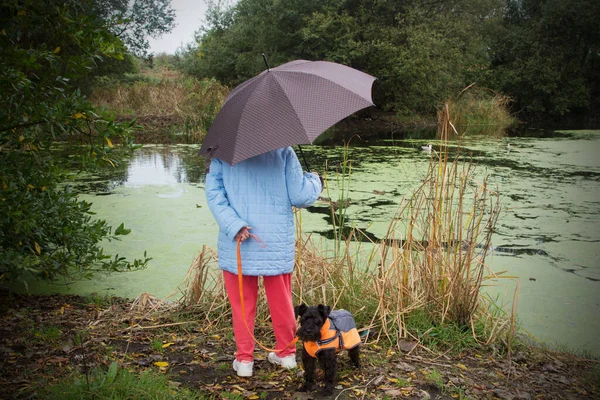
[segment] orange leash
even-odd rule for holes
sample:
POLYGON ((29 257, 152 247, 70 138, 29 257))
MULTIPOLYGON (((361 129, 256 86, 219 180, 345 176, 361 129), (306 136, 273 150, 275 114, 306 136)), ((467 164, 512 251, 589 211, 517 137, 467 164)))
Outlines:
MULTIPOLYGON (((282 349, 278 350, 272 349, 266 347, 259 341, 256 338, 250 329, 247 323, 245 316, 245 311, 243 289, 242 267, 241 250, 241 239, 237 239, 237 260, 238 280, 238 284, 240 299, 241 308, 242 314, 242 318, 249 334, 250 334, 256 343, 264 350, 277 353, 282 351, 296 344, 298 340, 297 336, 287 345, 282 349)), ((250 234, 251 237, 258 241, 262 242, 263 241, 254 234, 250 234)))

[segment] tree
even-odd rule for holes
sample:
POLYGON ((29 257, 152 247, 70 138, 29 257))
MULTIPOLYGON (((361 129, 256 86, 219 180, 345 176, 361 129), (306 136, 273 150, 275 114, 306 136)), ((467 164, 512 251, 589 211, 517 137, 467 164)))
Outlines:
POLYGON ((501 0, 405 1, 343 0, 310 1, 288 0, 271 1, 254 0, 241 0, 230 9, 222 9, 217 5, 209 10, 208 25, 198 33, 197 46, 191 46, 182 57, 187 71, 202 76, 211 76, 228 85, 235 85, 261 71, 264 67, 260 54, 265 52, 273 66, 298 58, 314 60, 319 59, 343 63, 376 76, 375 101, 380 107, 404 113, 432 114, 449 95, 471 83, 488 63, 486 48, 485 25, 494 19, 495 12, 502 5, 501 0))
POLYGON ((142 57, 148 56, 148 50, 149 46, 148 37, 157 38, 173 29, 175 25, 175 11, 171 6, 171 0, 93 0, 92 11, 105 21, 111 33, 120 38, 130 52, 137 56, 142 57))
POLYGON ((600 26, 597 22, 597 15, 600 15, 600 2, 592 0, 522 0, 508 0, 503 23, 497 26, 491 48, 492 65, 488 77, 489 85, 512 96, 516 101, 516 108, 525 114, 535 116, 549 115, 557 118, 571 112, 583 113, 598 109, 600 105, 599 95, 600 83, 599 65, 600 59, 600 26))
POLYGON ((132 123, 120 124, 113 121, 111 116, 95 109, 72 83, 90 71, 98 60, 105 58, 120 59, 125 48, 123 42, 107 30, 103 20, 87 11, 91 4, 85 1, 13 0, 3 2, 0 11, 0 46, 2 53, 0 60, 0 214, 0 281, 14 281, 27 272, 43 279, 53 279, 59 276, 82 277, 98 270, 119 270, 143 267, 149 259, 128 261, 118 255, 112 258, 103 253, 100 243, 103 239, 115 239, 129 232, 122 225, 114 231, 103 220, 94 220, 89 204, 78 200, 65 181, 68 177, 63 160, 51 149, 56 140, 66 140, 76 144, 82 167, 119 162, 113 142, 131 145, 132 123))

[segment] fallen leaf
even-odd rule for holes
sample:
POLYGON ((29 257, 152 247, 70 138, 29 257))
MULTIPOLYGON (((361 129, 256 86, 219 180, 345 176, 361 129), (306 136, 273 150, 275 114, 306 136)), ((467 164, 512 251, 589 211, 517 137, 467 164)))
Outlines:
POLYGON ((402 371, 409 372, 411 372, 415 370, 415 367, 407 363, 401 361, 395 366, 402 371))
POLYGON ((162 361, 158 361, 153 363, 154 365, 162 368, 166 367, 170 364, 167 362, 162 361))
POLYGON ((394 397, 399 397, 403 394, 402 393, 400 390, 396 389, 392 389, 390 390, 386 390, 384 393, 385 395, 393 398, 394 397))
POLYGON ((60 363, 68 361, 68 358, 62 357, 54 357, 47 360, 45 361, 48 363, 60 363))
POLYGON ((401 340, 398 344, 402 352, 408 353, 412 351, 417 345, 417 343, 415 342, 405 340, 401 340))
POLYGON ((464 364, 458 363, 457 362, 456 366, 461 369, 467 371, 468 369, 464 364))
POLYGON ((165 348, 167 348, 175 343, 171 342, 167 342, 169 343, 164 343, 162 346, 163 350, 165 348))

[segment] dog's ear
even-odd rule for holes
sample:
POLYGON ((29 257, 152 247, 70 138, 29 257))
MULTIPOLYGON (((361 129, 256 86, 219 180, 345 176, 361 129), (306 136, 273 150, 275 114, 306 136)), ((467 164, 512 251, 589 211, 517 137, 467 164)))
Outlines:
POLYGON ((324 306, 326 305, 319 304, 318 307, 318 309, 324 320, 329 316, 331 309, 329 306, 324 306))
POLYGON ((307 305, 303 303, 300 305, 298 305, 294 307, 294 310, 295 318, 298 318, 298 316, 302 316, 306 311, 308 307, 307 306, 307 305))

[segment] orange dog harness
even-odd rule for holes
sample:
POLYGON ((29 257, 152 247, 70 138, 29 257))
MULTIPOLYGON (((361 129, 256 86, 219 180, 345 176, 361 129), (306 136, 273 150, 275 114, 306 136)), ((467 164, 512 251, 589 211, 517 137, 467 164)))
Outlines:
POLYGON ((304 346, 305 350, 311 357, 316 358, 319 351, 326 349, 335 349, 336 353, 342 350, 349 350, 360 344, 361 340, 354 320, 351 314, 345 310, 335 310, 330 313, 328 318, 323 325, 321 329, 321 339, 317 341, 305 341, 304 346))

